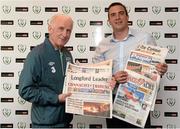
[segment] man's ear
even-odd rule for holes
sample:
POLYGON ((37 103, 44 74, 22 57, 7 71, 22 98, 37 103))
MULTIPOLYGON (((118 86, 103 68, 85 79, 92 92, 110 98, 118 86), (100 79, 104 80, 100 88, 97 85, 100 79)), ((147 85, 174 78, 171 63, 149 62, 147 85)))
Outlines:
POLYGON ((52 26, 48 25, 48 31, 50 34, 53 30, 52 26))

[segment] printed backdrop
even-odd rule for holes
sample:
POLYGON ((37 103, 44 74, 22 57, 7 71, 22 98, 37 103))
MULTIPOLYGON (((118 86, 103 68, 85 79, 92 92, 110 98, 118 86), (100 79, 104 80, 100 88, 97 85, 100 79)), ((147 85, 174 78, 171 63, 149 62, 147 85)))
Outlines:
MULTIPOLYGON (((72 16, 74 23, 74 27, 71 38, 66 47, 70 50, 74 58, 74 62, 78 61, 84 63, 91 63, 92 58, 95 48, 98 44, 98 43, 102 38, 111 34, 111 28, 107 21, 107 8, 110 3, 116 0, 46 0, 0 0, 0 18, 1 22, 0 29, 0 67, 1 72, 0 89, 0 128, 27 128, 31 127, 30 113, 30 108, 31 104, 19 97, 18 92, 18 81, 20 73, 22 69, 23 63, 27 55, 33 47, 39 44, 43 41, 45 36, 48 36, 47 27, 47 22, 52 15, 59 12, 72 16)), ((158 97, 157 97, 155 110, 152 112, 151 116, 153 127, 174 129, 180 127, 180 119, 179 115, 180 103, 179 99, 180 95, 179 88, 180 80, 177 78, 180 78, 180 67, 178 62, 179 58, 179 46, 180 40, 179 38, 180 28, 179 24, 180 20, 180 15, 179 10, 180 4, 179 0, 122 0, 121 2, 125 4, 130 15, 129 26, 144 31, 151 33, 159 45, 169 49, 166 61, 168 63, 169 67, 167 74, 162 79, 159 91, 158 97)), ((76 116, 73 118, 72 127, 85 128, 106 128, 105 119, 76 116)))

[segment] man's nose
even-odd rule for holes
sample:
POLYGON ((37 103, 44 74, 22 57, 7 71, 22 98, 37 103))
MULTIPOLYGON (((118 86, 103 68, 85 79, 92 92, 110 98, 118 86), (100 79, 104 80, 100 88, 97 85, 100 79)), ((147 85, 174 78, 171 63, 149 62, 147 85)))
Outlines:
POLYGON ((65 29, 62 33, 63 37, 66 37, 67 35, 67 31, 65 29))

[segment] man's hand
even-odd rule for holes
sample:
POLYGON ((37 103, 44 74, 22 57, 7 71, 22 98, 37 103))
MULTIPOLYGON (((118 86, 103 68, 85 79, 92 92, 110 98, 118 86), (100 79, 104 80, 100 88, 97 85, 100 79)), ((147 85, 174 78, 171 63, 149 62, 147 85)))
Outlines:
POLYGON ((64 94, 59 94, 58 96, 59 102, 65 102, 66 98, 70 96, 71 96, 72 93, 66 93, 64 94))
POLYGON ((114 76, 115 79, 117 83, 122 84, 126 83, 128 78, 128 73, 125 71, 119 71, 115 73, 114 76))
POLYGON ((164 63, 160 63, 156 65, 156 70, 158 71, 159 75, 163 76, 167 71, 168 67, 168 65, 164 63))

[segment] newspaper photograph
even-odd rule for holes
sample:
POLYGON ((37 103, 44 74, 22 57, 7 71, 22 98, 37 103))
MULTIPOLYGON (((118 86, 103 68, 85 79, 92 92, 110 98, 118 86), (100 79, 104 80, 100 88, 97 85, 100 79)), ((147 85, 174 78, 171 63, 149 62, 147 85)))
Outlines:
POLYGON ((116 97, 115 98, 113 108, 113 116, 122 120, 124 120, 130 123, 140 127, 144 127, 147 118, 151 107, 152 102, 154 98, 153 97, 155 93, 156 83, 150 79, 146 78, 145 78, 141 75, 130 73, 128 73, 128 82, 119 86, 116 97))
POLYGON ((132 50, 129 56, 125 69, 128 73, 128 82, 124 84, 120 84, 117 91, 113 106, 113 116, 119 119, 123 120, 139 127, 144 127, 148 116, 149 112, 154 109, 155 102, 159 86, 160 76, 157 71, 155 65, 159 63, 164 63, 165 58, 167 54, 167 50, 168 49, 155 46, 141 44, 134 50, 132 50))
POLYGON ((111 89, 109 81, 111 80, 112 74, 112 61, 106 62, 108 61, 105 62, 100 64, 81 66, 83 65, 75 65, 70 63, 67 65, 66 74, 66 79, 64 85, 64 93, 72 93, 72 95, 66 99, 66 112, 69 113, 83 115, 95 117, 112 118, 112 89, 111 89))

